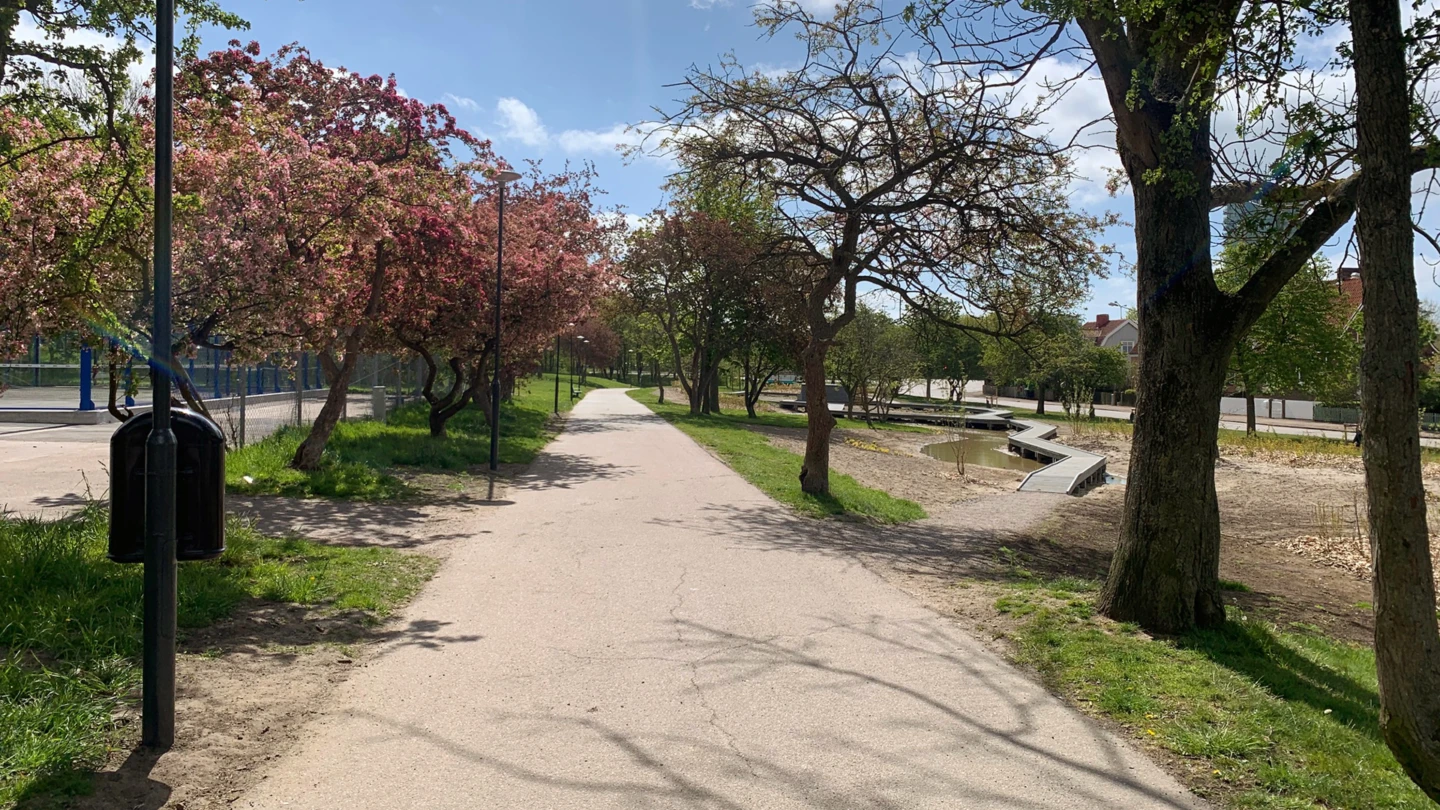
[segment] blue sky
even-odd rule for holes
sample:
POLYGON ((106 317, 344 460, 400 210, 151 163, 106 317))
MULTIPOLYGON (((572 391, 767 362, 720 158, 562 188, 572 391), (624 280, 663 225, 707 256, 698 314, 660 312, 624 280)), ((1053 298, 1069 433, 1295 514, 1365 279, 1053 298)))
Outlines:
MULTIPOLYGON (((317 59, 365 74, 394 74, 405 93, 428 102, 444 102, 465 128, 492 140, 495 152, 516 165, 533 158, 556 170, 567 160, 594 162, 609 205, 622 205, 629 214, 645 214, 661 203, 667 164, 647 157, 626 163, 613 147, 626 139, 625 124, 653 119, 655 107, 670 108, 679 90, 664 85, 677 81, 692 64, 714 63, 722 53, 733 50, 746 65, 782 66, 797 54, 788 33, 768 41, 752 25, 747 0, 448 0, 395 3, 376 0, 226 0, 224 6, 251 21, 247 32, 206 31, 204 47, 221 48, 231 38, 258 40, 266 53, 294 40, 307 47, 317 59)), ((1112 152, 1090 151, 1080 166, 1093 182, 1075 188, 1074 202, 1095 212, 1115 211, 1128 220, 1132 213, 1130 196, 1110 197, 1100 190, 1104 167, 1119 165, 1112 152)), ((1096 280, 1083 312, 1121 315, 1134 298, 1134 282, 1118 267, 1108 279, 1096 280)), ((1104 94, 1096 81, 1071 93, 1057 113, 1056 132, 1104 113, 1104 94)), ((1105 237, 1127 258, 1134 257, 1133 235, 1128 227, 1118 227, 1105 237)), ((1440 299, 1430 268, 1422 263, 1416 268, 1422 298, 1440 299)), ((1325 251, 1338 258, 1344 246, 1325 251)), ((804 0, 822 7, 832 0, 804 0)), ((1113 143, 1107 134, 1094 140, 1113 143)))
POLYGON ((232 34, 217 30, 206 35, 205 46, 222 47, 230 36, 258 40, 267 54, 283 42, 298 41, 324 62, 364 73, 394 74, 407 95, 445 104, 465 128, 492 140, 495 152, 514 163, 537 158, 556 170, 567 160, 593 160, 610 201, 640 215, 659 205, 666 166, 655 160, 641 159, 627 166, 615 150, 627 123, 653 118, 653 107, 666 104, 676 93, 663 85, 678 80, 692 63, 704 63, 733 48, 747 58, 780 50, 780 44, 757 43, 747 6, 716 3, 702 10, 684 0, 516 1, 395 3, 372 0, 228 0, 224 5, 252 22, 251 31, 232 34))

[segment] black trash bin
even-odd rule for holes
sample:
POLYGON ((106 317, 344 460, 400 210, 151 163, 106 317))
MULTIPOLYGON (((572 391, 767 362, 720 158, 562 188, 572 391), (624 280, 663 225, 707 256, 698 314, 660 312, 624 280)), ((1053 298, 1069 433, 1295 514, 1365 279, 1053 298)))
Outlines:
MULTIPOLYGON (((172 409, 172 428, 177 440, 176 514, 177 560, 184 561, 212 559, 224 553, 225 438, 218 426, 200 414, 186 409, 172 409)), ((109 559, 122 563, 142 563, 144 558, 145 528, 146 444, 154 420, 151 413, 143 413, 128 419, 112 436, 110 458, 110 496, 109 559)))

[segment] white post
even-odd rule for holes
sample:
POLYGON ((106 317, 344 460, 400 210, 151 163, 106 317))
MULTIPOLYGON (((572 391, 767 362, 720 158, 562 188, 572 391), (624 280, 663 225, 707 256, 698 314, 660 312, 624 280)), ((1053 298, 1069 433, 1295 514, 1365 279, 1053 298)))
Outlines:
POLYGON ((384 423, 386 417, 387 404, 386 391, 386 386, 372 386, 372 407, 373 417, 376 421, 384 423))

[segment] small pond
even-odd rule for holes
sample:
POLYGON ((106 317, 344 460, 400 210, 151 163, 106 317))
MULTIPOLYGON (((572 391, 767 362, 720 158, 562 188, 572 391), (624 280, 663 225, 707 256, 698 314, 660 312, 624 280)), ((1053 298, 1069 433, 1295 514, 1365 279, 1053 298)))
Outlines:
POLYGON ((965 463, 989 467, 1029 472, 1044 466, 1038 460, 1024 458, 1007 451, 1008 434, 1004 431, 994 430, 964 430, 958 440, 928 445, 921 448, 925 454, 944 462, 954 464, 963 449, 965 463))

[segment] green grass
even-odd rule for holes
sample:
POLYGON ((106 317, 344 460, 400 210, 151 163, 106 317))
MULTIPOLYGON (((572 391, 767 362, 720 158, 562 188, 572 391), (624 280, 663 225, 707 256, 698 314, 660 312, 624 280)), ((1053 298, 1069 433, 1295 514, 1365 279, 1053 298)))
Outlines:
MULTIPOLYGON (((113 564, 104 558, 108 520, 103 507, 90 507, 74 516, 52 521, 0 518, 0 808, 29 797, 73 795, 88 790, 89 774, 120 740, 111 713, 132 701, 139 683, 142 566, 113 564)), ((180 565, 178 622, 182 628, 200 628, 221 620, 248 599, 322 606, 323 610, 359 610, 381 617, 415 593, 436 567, 432 559, 385 549, 328 547, 305 541, 269 539, 233 520, 227 528, 227 552, 220 560, 180 565)))
POLYGON ((1379 736, 1374 652, 1308 632, 1287 632, 1232 611, 1232 621, 1220 629, 1197 632, 1172 640, 1157 640, 1094 617, 1092 597, 1068 587, 1027 582, 1007 586, 996 609, 1022 620, 1014 635, 1020 661, 1036 668, 1049 684, 1089 710, 1119 722, 1136 736, 1188 761, 1191 787, 1229 808, 1431 808, 1435 807, 1408 779, 1379 736))
MULTIPOLYGON (((227 484, 229 491, 246 494, 278 494, 295 497, 327 497, 360 500, 388 500, 417 493, 393 473, 394 468, 446 472, 462 471, 489 462, 489 427, 478 408, 467 408, 448 421, 446 438, 431 437, 428 428, 428 404, 414 403, 390 412, 385 423, 363 420, 339 423, 329 441, 319 471, 305 472, 289 468, 289 462, 309 428, 287 427, 259 442, 227 454, 227 484)), ((499 459, 504 464, 529 463, 553 436, 554 374, 528 378, 518 385, 513 400, 501 406, 499 459)), ((615 381, 590 376, 582 387, 586 389, 624 387, 615 381)), ((567 376, 561 376, 560 411, 571 409, 567 376)))
POLYGON ((712 449, 734 470, 774 499, 810 516, 857 515, 882 523, 899 523, 926 518, 924 510, 917 503, 893 497, 882 491, 862 486, 851 477, 830 471, 831 493, 827 498, 801 492, 798 474, 802 461, 801 456, 771 445, 764 436, 745 427, 756 424, 784 427, 804 427, 804 417, 767 414, 756 420, 748 420, 743 413, 691 416, 686 405, 670 402, 660 406, 653 388, 630 391, 630 396, 647 406, 701 444, 712 449))

